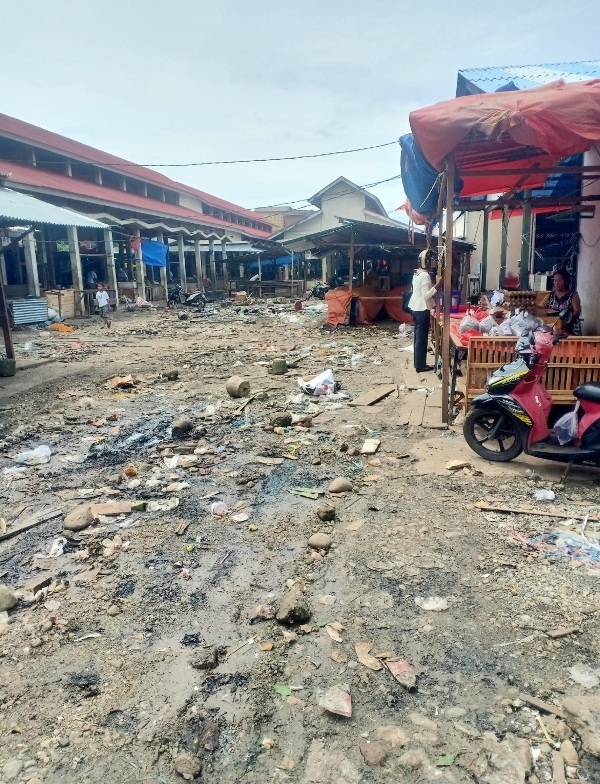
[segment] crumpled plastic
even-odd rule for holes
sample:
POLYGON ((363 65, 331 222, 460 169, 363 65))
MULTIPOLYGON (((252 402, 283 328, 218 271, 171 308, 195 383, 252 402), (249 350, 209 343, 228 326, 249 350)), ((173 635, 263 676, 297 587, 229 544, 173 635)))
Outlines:
POLYGON ((306 393, 313 396, 333 395, 336 391, 336 382, 335 382, 332 369, 327 369, 309 381, 305 381, 302 379, 298 379, 298 386, 306 393))
POLYGON ((49 462, 51 454, 51 450, 49 446, 45 445, 41 445, 33 449, 18 454, 15 459, 17 463, 31 466, 44 464, 49 462))

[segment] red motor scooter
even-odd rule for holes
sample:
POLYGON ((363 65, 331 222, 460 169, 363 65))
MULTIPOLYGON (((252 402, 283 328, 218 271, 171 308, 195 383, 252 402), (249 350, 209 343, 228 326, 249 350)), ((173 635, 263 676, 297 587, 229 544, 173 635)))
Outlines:
POLYGON ((480 456, 488 460, 504 462, 515 459, 522 452, 540 458, 561 462, 600 466, 600 383, 584 383, 573 390, 578 403, 572 424, 572 440, 562 445, 549 425, 554 401, 540 382, 558 339, 550 327, 524 333, 517 343, 516 350, 518 358, 495 371, 486 385, 487 393, 479 396, 473 400, 463 426, 464 437, 470 447, 480 456))

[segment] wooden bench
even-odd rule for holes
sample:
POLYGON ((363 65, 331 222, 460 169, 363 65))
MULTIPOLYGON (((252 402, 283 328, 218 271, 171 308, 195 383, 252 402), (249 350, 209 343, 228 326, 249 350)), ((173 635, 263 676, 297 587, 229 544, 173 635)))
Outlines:
MULTIPOLYGON (((555 403, 571 404, 574 400, 573 390, 579 385, 588 382, 600 382, 600 337, 571 337, 560 342, 555 348, 542 381, 555 403)), ((496 369, 515 358, 515 348, 517 337, 482 336, 471 336, 467 349, 466 390, 464 402, 466 408, 473 398, 485 392, 486 383, 496 369)))

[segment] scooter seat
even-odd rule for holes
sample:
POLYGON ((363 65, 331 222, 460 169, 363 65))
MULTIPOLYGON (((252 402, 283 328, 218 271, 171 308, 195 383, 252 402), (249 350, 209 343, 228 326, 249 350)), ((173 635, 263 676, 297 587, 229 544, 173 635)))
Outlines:
POLYGON ((588 382, 576 387, 573 393, 577 399, 581 399, 600 404, 600 383, 594 382, 588 382))

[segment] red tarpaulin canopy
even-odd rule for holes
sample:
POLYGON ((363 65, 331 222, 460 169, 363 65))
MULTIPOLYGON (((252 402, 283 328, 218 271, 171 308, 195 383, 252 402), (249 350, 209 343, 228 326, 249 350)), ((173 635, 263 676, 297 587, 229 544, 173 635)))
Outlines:
POLYGON ((553 168, 560 159, 588 150, 600 140, 600 79, 569 84, 559 81, 536 88, 514 91, 473 95, 452 99, 412 112, 409 117, 412 132, 418 146, 425 157, 436 169, 443 170, 445 158, 454 153, 458 175, 464 179, 460 197, 506 192, 516 187, 520 190, 541 186, 548 179, 548 173, 532 174, 503 174, 502 170, 538 167, 553 168), (483 176, 467 176, 476 172, 495 170, 483 176))

